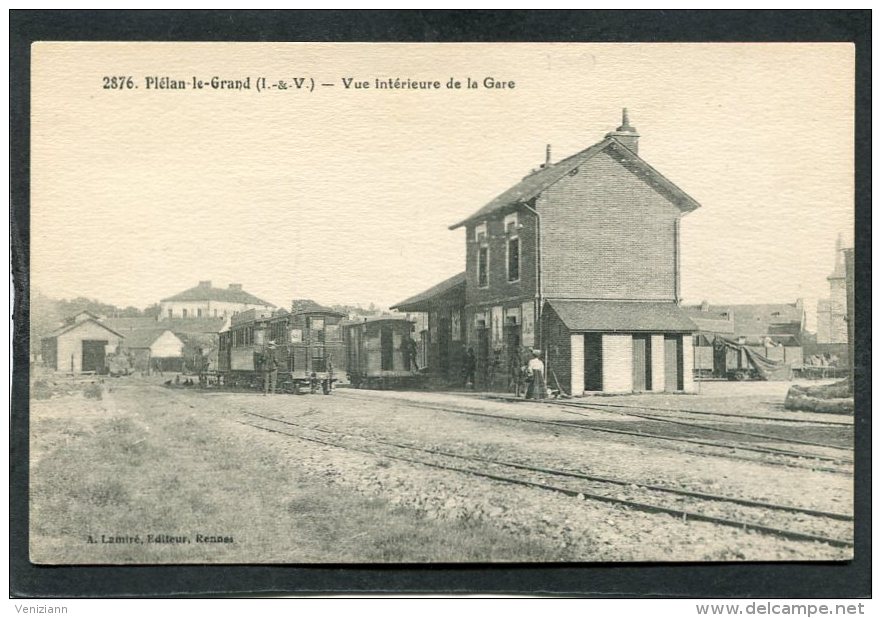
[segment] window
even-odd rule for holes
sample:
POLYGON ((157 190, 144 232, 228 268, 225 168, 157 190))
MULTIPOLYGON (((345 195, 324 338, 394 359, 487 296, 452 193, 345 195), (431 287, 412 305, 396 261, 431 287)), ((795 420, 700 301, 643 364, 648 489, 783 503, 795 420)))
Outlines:
POLYGON ((197 317, 202 317, 203 315, 203 310, 200 308, 198 308, 197 311, 197 317))
POLYGON ((312 337, 311 341, 314 343, 325 343, 325 323, 324 318, 312 317, 314 318, 309 318, 309 327, 311 331, 310 336, 312 337))
POLYGON ((517 212, 506 215, 504 219, 504 227, 505 233, 510 234, 516 234, 519 226, 518 214, 517 212))
POLYGON ((171 309, 167 309, 168 319, 172 319, 173 317, 173 310, 171 309))
POLYGON ((507 277, 509 282, 514 282, 518 281, 520 277, 519 275, 520 257, 519 238, 515 236, 507 239, 507 277))
POLYGON ((187 318, 187 309, 182 309, 182 316, 183 318, 187 318))
POLYGON ((478 247, 477 264, 477 271, 478 287, 488 287, 488 246, 482 246, 478 247))
POLYGON ((215 318, 218 317, 218 310, 216 309, 213 310, 213 315, 215 318))
POLYGON ((475 241, 481 243, 486 241, 487 237, 487 223, 482 223, 482 224, 475 226, 475 241))

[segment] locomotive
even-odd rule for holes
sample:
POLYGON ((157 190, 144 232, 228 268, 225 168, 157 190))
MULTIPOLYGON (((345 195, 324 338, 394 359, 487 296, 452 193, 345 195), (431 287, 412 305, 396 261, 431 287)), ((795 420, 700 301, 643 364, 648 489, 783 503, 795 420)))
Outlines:
POLYGON ((232 316, 229 329, 219 333, 218 365, 217 372, 225 387, 260 389, 263 381, 263 366, 271 356, 278 365, 277 389, 282 392, 300 394, 306 389, 314 394, 320 388, 325 395, 330 395, 338 379, 334 363, 345 364, 345 353, 341 323, 346 316, 338 312, 312 303, 305 306, 294 305, 291 313, 283 309, 274 312, 252 309, 232 316))

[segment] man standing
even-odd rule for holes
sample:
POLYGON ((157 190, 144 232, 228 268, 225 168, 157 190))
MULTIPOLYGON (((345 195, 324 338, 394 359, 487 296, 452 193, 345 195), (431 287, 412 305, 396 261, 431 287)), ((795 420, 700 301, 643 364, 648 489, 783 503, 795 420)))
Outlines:
POLYGON ((472 390, 475 388, 476 366, 476 360, 473 348, 469 348, 467 352, 463 363, 462 370, 464 381, 464 387, 467 388, 470 382, 472 390))
POLYGON ((264 395, 276 393, 276 386, 278 371, 278 363, 275 356, 276 345, 274 341, 269 341, 263 359, 264 385, 264 395))
POLYGON ((532 352, 532 357, 527 364, 528 385, 525 399, 544 399, 546 396, 546 391, 544 379, 544 373, 545 369, 544 364, 541 359, 541 351, 534 349, 532 352))

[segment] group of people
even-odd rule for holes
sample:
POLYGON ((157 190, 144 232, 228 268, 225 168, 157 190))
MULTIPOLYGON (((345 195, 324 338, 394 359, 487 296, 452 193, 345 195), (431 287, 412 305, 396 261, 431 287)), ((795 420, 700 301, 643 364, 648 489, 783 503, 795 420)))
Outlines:
MULTIPOLYGON (((523 365, 520 353, 515 353, 511 360, 511 368, 509 386, 517 397, 523 396, 527 399, 543 399, 547 397, 547 389, 545 373, 545 366, 542 360, 542 352, 537 349, 531 349, 529 360, 523 365)), ((473 348, 468 348, 462 364, 462 372, 463 384, 465 388, 475 389, 477 369, 477 360, 473 348)))

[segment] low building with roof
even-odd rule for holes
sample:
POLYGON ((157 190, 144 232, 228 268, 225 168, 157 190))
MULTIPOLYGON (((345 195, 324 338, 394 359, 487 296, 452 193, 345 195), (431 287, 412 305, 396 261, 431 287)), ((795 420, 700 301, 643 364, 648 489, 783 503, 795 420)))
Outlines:
POLYGON ((250 309, 265 310, 275 308, 273 304, 263 300, 243 290, 241 284, 232 283, 226 288, 219 288, 213 287, 210 280, 200 282, 194 287, 160 301, 160 320, 199 318, 225 318, 250 309))
POLYGON ((124 339, 123 335, 102 322, 93 314, 87 311, 83 311, 66 319, 60 327, 41 340, 43 361, 46 366, 56 371, 75 374, 84 373, 104 373, 107 357, 116 353, 124 339))
POLYGON ((680 218, 700 207, 697 202, 638 155, 639 136, 624 110, 622 124, 596 144, 553 164, 548 147, 544 164, 450 229, 465 228, 465 272, 393 306, 401 311, 427 311, 435 364, 428 367, 437 374, 445 369, 442 359, 462 358, 470 347, 477 360, 476 378, 480 388, 504 390, 535 348, 543 355, 549 386, 577 396, 587 392, 692 391, 691 334, 698 329, 680 307, 680 218))
POLYGON ((133 330, 128 333, 120 346, 123 352, 129 356, 132 370, 150 374, 153 370, 168 371, 179 371, 183 362, 185 342, 171 330, 163 327, 133 330))
POLYGON ((391 308, 405 313, 417 324, 416 338, 421 366, 428 366, 435 377, 447 381, 458 380, 462 370, 462 347, 465 340, 464 324, 461 318, 464 312, 465 302, 466 272, 462 272, 449 278, 434 286, 397 304, 391 308))

